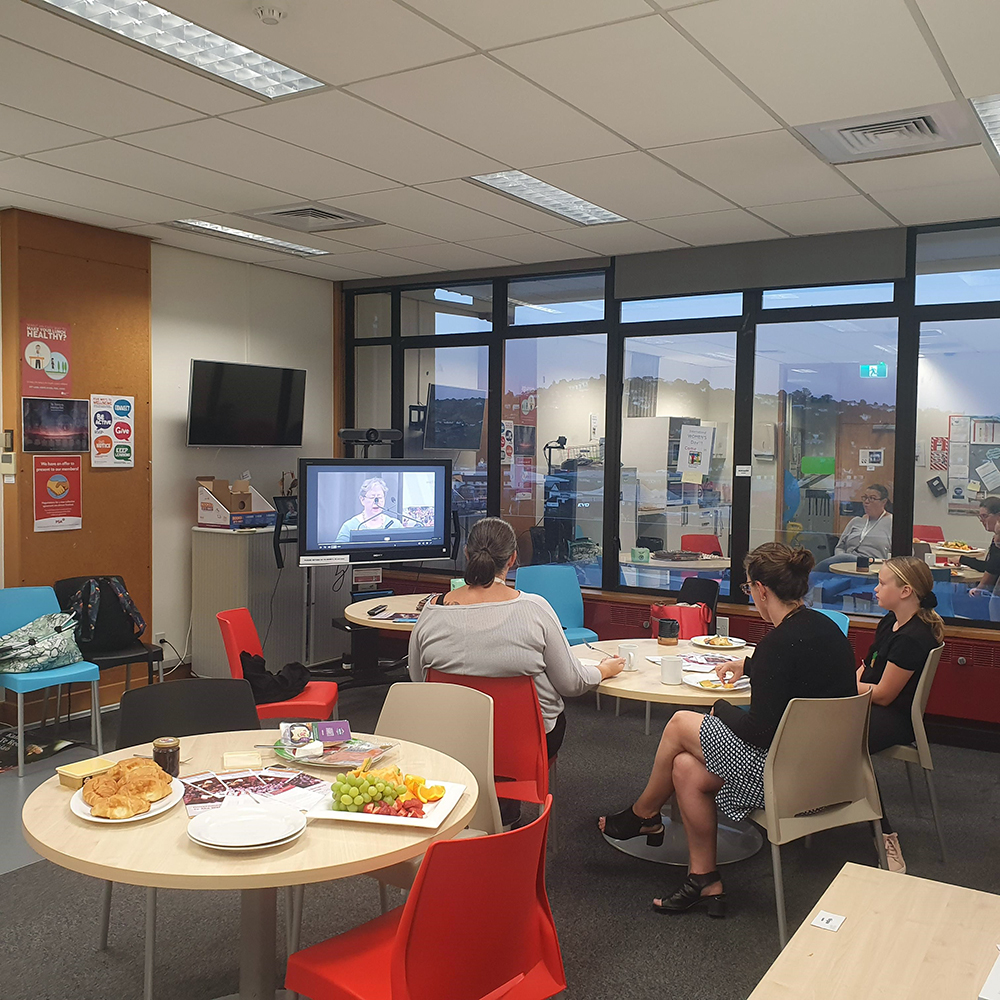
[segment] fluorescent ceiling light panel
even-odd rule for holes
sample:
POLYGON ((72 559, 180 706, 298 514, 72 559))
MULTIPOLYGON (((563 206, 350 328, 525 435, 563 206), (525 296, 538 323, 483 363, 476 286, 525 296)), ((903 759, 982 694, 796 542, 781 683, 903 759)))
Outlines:
POLYGON ((1000 151, 1000 94, 981 98, 972 98, 970 102, 995 147, 1000 151))
POLYGON ((37 5, 50 8, 127 39, 262 97, 275 98, 310 90, 324 84, 144 0, 30 0, 37 5))
POLYGON ((283 253, 303 257, 308 257, 328 255, 329 251, 295 244, 259 234, 241 230, 201 220, 189 219, 177 220, 166 224, 171 227, 204 235, 213 236, 240 242, 247 242, 283 253))
POLYGON ((595 225, 627 221, 625 218, 518 170, 512 170, 474 176, 469 179, 582 225, 595 225))

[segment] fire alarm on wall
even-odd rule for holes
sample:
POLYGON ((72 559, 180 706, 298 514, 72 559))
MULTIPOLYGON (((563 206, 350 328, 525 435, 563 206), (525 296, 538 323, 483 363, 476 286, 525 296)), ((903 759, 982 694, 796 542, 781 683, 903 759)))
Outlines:
POLYGON ((287 12, 283 7, 275 5, 258 5, 253 8, 258 18, 263 24, 271 26, 276 25, 286 16, 287 12))

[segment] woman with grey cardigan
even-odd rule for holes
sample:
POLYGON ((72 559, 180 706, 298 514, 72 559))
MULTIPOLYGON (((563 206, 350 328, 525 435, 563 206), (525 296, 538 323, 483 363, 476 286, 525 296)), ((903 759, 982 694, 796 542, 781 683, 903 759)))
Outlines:
POLYGON ((516 535, 511 525, 499 518, 490 517, 479 520, 469 532, 466 545, 465 584, 425 606, 411 635, 408 661, 411 680, 424 681, 428 669, 457 674, 493 677, 532 676, 540 703, 550 758, 557 752, 565 733, 564 697, 577 697, 596 687, 604 679, 622 671, 623 659, 609 656, 595 666, 582 664, 571 650, 555 612, 543 597, 510 589, 505 582, 507 573, 517 564, 516 535))

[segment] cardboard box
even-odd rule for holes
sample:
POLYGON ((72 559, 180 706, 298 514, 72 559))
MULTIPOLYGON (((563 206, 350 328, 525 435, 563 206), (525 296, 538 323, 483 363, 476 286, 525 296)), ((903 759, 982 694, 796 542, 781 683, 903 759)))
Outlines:
POLYGON ((276 513, 272 505, 266 500, 245 480, 239 480, 234 484, 211 477, 198 477, 198 526, 223 528, 233 530, 245 528, 274 526, 276 522, 276 513))

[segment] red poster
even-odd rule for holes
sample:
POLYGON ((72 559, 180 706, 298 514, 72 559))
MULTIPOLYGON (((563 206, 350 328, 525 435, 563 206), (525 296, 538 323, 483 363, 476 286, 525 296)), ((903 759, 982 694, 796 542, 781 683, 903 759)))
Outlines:
POLYGON ((51 456, 34 455, 33 460, 34 504, 34 528, 36 532, 80 529, 82 525, 81 456, 51 456))
POLYGON ((22 357, 21 396, 68 397, 71 393, 70 356, 70 330, 69 326, 29 321, 22 321, 21 353, 22 357))

